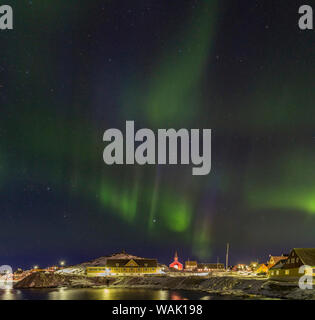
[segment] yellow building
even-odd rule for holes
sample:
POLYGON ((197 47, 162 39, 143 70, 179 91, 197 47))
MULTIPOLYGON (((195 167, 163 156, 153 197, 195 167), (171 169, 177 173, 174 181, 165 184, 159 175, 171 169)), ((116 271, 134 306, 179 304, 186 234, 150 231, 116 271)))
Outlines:
POLYGON ((92 266, 86 268, 86 272, 87 276, 97 276, 118 275, 130 275, 149 274, 153 274, 157 273, 158 269, 157 259, 108 259, 105 266, 92 266))
POLYGON ((258 265, 258 266, 256 270, 256 273, 259 274, 268 273, 268 266, 265 264, 262 264, 258 265))
POLYGON ((185 264, 185 269, 191 271, 197 270, 197 266, 198 267, 197 261, 186 261, 185 264))
POLYGON ((296 248, 291 251, 289 256, 286 260, 282 260, 277 263, 269 269, 269 277, 276 280, 283 280, 294 281, 298 279, 305 274, 310 276, 315 277, 315 248, 296 248), (304 266, 305 268, 299 269, 304 266))

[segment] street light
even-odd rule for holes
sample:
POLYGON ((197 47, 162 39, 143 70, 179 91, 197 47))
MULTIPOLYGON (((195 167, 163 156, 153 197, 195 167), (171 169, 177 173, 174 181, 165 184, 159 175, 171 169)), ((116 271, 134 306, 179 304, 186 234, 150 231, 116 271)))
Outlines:
POLYGON ((63 266, 61 267, 65 266, 65 261, 60 261, 60 266, 63 266))

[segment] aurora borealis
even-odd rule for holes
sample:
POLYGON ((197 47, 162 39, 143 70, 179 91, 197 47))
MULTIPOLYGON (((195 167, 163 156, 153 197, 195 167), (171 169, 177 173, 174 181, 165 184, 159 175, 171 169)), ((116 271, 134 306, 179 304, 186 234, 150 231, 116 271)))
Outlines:
POLYGON ((157 258, 164 263, 169 263, 176 249, 181 260, 189 258, 207 262, 223 261, 227 241, 231 247, 231 263, 257 259, 264 260, 270 252, 276 255, 287 252, 293 247, 314 247, 315 213, 315 184, 314 31, 299 31, 297 26, 299 3, 283 1, 245 1, 193 0, 181 1, 79 0, 6 1, 14 9, 14 31, 0 31, 1 50, 0 61, 0 198, 1 233, 0 250, 1 262, 17 267, 52 264, 62 258, 72 264, 124 249, 137 255, 157 258), (124 129, 126 120, 134 120, 138 128, 201 128, 212 128, 212 172, 205 176, 192 176, 190 166, 106 166, 102 160, 104 130, 111 128, 124 129))

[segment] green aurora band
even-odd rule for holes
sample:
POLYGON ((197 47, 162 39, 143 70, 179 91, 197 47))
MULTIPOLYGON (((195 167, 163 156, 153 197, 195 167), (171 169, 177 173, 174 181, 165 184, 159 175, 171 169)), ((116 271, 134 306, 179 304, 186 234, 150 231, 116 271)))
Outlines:
POLYGON ((288 152, 282 155, 275 161, 269 160, 266 171, 268 174, 268 181, 263 175, 264 170, 254 172, 249 173, 248 181, 258 181, 253 185, 248 183, 245 190, 248 205, 253 209, 272 209, 295 210, 303 211, 309 214, 315 214, 315 187, 314 189, 315 173, 313 166, 315 159, 314 154, 306 153, 305 150, 297 150, 294 152, 288 152))

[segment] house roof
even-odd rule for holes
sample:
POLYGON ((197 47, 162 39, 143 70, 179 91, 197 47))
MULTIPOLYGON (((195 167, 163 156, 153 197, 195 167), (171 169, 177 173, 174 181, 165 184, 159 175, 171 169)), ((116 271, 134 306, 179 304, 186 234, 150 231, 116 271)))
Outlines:
POLYGON ((279 260, 277 263, 270 267, 270 269, 281 269, 282 267, 285 263, 286 259, 281 259, 283 260, 279 260))
POLYGON ((90 266, 92 267, 95 266, 104 266, 106 265, 108 260, 115 259, 144 259, 144 258, 127 253, 123 250, 122 252, 115 253, 107 256, 103 256, 88 262, 85 262, 77 266, 87 267, 90 266))
POLYGON ((187 266, 197 266, 197 261, 186 261, 185 264, 187 266))
POLYGON ((279 261, 284 260, 288 258, 288 256, 283 256, 284 255, 280 256, 270 256, 270 260, 272 258, 274 260, 274 264, 277 264, 279 261))
POLYGON ((106 266, 109 267, 157 267, 157 260, 155 259, 108 259, 107 262, 106 266))
POLYGON ((294 250, 298 256, 301 260, 304 265, 315 266, 315 248, 294 248, 294 250))

